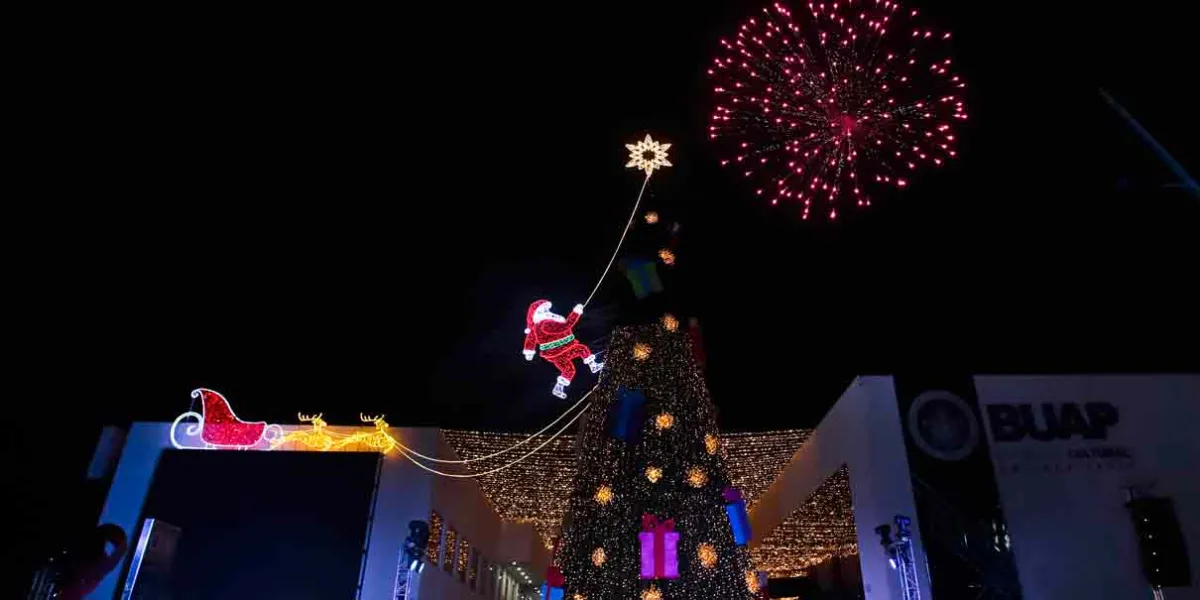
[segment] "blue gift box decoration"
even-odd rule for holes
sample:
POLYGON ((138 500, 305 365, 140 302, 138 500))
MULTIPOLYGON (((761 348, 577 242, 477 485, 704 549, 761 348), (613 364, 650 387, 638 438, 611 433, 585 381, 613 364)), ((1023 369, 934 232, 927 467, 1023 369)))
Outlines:
POLYGON ((751 531, 746 506, 739 490, 732 487, 725 487, 722 493, 725 503, 725 507, 735 542, 739 546, 747 545, 751 537, 751 531))
POLYGON ((641 434, 644 419, 646 399, 641 390, 627 388, 620 386, 617 391, 617 401, 610 411, 608 417, 607 429, 612 437, 620 439, 632 444, 637 442, 641 434))
POLYGON ((657 263, 640 257, 631 259, 623 259, 619 266, 624 272, 631 285, 635 297, 640 300, 656 293, 661 293, 664 289, 660 278, 657 273, 657 263))
POLYGON ((542 600, 564 600, 564 589, 560 587, 550 587, 548 583, 543 583, 541 591, 541 596, 542 600))

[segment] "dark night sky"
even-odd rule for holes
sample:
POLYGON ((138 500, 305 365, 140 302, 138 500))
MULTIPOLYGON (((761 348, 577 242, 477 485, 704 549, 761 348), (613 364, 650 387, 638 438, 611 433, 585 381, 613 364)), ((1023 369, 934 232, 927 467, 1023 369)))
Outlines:
MULTIPOLYGON (((18 249, 9 257, 21 354, 22 394, 38 412, 90 401, 82 423, 171 417, 188 407, 188 391, 199 384, 225 391, 243 417, 290 420, 295 411, 324 411, 331 422, 351 421, 359 411, 387 412, 392 423, 519 429, 540 425, 565 406, 547 393, 553 371, 520 359, 524 308, 536 296, 550 296, 563 311, 587 295, 618 235, 641 179, 624 168, 624 143, 649 132, 673 142, 674 168, 653 179, 648 206, 679 216, 685 227, 680 270, 671 292, 681 314, 699 316, 708 337, 710 386, 729 430, 812 426, 854 374, 906 369, 992 371, 1194 370, 1197 328, 1195 280, 1200 201, 1161 186, 1171 178, 1098 98, 1096 88, 1107 85, 1194 172, 1194 94, 1185 94, 1187 20, 1164 14, 1095 14, 1096 7, 1043 9, 925 1, 924 15, 956 32, 958 59, 970 83, 970 113, 957 164, 866 213, 831 225, 762 206, 720 170, 702 131, 710 105, 703 70, 717 39, 758 7, 756 3, 611 2, 600 4, 447 4, 384 14, 195 13, 58 15, 35 24, 46 36, 31 52, 49 61, 28 91, 40 109, 30 123, 43 132, 27 151, 37 181, 7 224, 18 249)), ((584 336, 604 335, 604 318, 583 325, 584 336)), ((615 301, 620 279, 612 279, 597 302, 615 301)))

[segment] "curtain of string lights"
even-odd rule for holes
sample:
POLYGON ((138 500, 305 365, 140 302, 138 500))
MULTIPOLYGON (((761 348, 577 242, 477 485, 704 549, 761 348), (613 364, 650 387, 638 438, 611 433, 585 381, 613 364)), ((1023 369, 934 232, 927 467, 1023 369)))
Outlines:
POLYGON ((772 577, 790 577, 804 575, 808 568, 826 561, 835 556, 844 557, 858 554, 858 547, 850 496, 848 469, 843 467, 830 476, 801 506, 763 539, 760 545, 751 550, 752 561, 757 570, 767 571, 772 577))
MULTIPOLYGON (((836 474, 778 527, 751 554, 753 568, 779 576, 797 575, 834 554, 849 556, 857 552, 847 475, 844 471, 836 474)), ((509 521, 534 524, 548 546, 561 529, 577 468, 576 435, 565 435, 556 439, 528 460, 503 472, 481 477, 480 484, 488 500, 500 516, 509 521)), ((739 432, 720 434, 718 449, 726 458, 732 484, 739 488, 751 509, 812 432, 807 429, 747 433, 739 432)), ((526 434, 451 430, 443 430, 444 435, 460 457, 469 458, 487 455, 509 447, 525 438, 526 434)), ((540 444, 550 436, 539 436, 529 443, 540 444)), ((489 461, 483 461, 485 467, 493 467, 489 461)))

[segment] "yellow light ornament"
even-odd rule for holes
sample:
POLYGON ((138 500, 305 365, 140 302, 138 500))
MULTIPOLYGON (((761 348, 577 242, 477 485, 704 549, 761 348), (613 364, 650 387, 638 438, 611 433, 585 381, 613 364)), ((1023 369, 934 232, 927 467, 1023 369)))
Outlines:
POLYGON ((745 580, 748 590, 752 593, 758 594, 760 588, 757 575, 754 571, 745 571, 745 580))
POLYGON ((602 505, 607 505, 614 499, 614 493, 611 487, 607 485, 601 485, 598 489, 594 497, 596 502, 602 505))
POLYGON ((648 344, 642 343, 636 343, 633 348, 633 356, 636 360, 643 361, 649 358, 651 352, 651 348, 648 344))
POLYGON ((656 169, 673 166, 667 159, 667 151, 672 144, 661 144, 653 140, 648 133, 645 139, 635 144, 625 144, 630 153, 630 160, 627 164, 626 168, 634 168, 645 171, 648 178, 656 169))
POLYGON ((669 413, 661 413, 655 417, 655 428, 660 431, 670 429, 673 427, 675 420, 673 416, 669 413))
POLYGON ((665 265, 669 266, 673 266, 675 264, 676 258, 674 254, 671 250, 665 248, 660 250, 658 254, 659 257, 665 265))
POLYGON ((663 597, 661 592, 656 586, 652 585, 649 589, 643 591, 641 596, 642 600, 662 600, 663 597))
POLYGON ((661 323, 664 329, 671 332, 677 331, 679 324, 678 319, 669 313, 662 316, 661 323))
POLYGON ((713 545, 709 543, 703 543, 698 546, 697 554, 700 564, 705 568, 711 569, 717 564, 718 558, 717 552, 713 545))
POLYGON ((601 567, 605 563, 607 558, 606 553, 603 547, 597 547, 593 552, 591 558, 593 565, 597 567, 601 567))
POLYGON ((645 474, 648 480, 652 483, 656 483, 662 478, 663 472, 661 468, 655 466, 651 466, 646 468, 645 474))
POLYGON ((704 440, 706 452, 710 455, 715 455, 719 449, 719 440, 714 434, 706 434, 704 440))
POLYGON ((645 214, 644 219, 647 224, 656 224, 659 220, 659 215, 655 212, 652 211, 645 214))
POLYGON ((708 480, 705 471, 699 467, 692 467, 689 471, 687 481, 693 487, 698 489, 704 486, 708 480))

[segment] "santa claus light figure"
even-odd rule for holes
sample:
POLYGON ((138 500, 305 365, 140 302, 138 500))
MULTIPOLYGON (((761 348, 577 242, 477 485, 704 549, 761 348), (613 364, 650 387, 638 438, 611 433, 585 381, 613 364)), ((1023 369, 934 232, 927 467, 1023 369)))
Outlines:
POLYGON ((596 357, 585 345, 576 339, 572 331, 583 311, 583 304, 576 305, 567 318, 550 311, 552 304, 548 300, 540 299, 532 302, 528 309, 523 353, 526 361, 532 361, 535 353, 540 351, 541 357, 555 366, 560 374, 552 391, 553 395, 563 399, 567 398, 566 387, 570 385, 575 373, 574 360, 581 359, 594 374, 603 368, 603 363, 597 362, 596 357))

